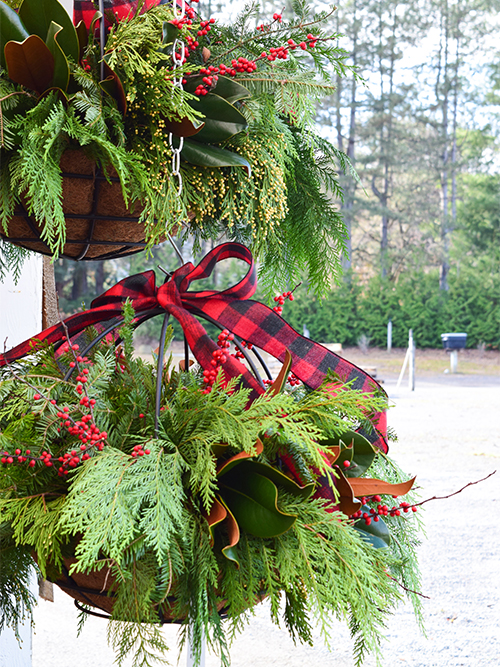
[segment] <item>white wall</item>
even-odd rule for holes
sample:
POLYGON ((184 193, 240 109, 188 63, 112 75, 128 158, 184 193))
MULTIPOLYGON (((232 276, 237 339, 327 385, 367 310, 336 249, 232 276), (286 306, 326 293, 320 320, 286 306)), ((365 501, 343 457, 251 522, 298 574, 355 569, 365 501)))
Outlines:
POLYGON ((18 283, 14 282, 13 276, 9 275, 0 284, 0 351, 4 352, 4 345, 9 349, 40 332, 42 325, 42 269, 43 261, 42 256, 33 254, 24 263, 21 277, 18 283))

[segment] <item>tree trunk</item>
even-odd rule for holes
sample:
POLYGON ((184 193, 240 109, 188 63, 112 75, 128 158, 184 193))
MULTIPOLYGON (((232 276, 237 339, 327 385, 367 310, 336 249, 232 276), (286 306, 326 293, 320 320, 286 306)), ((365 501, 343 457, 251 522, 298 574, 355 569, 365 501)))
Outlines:
MULTIPOLYGON (((343 266, 345 273, 350 270, 352 263, 352 212, 356 185, 350 174, 345 174, 344 200, 342 207, 344 219, 348 234, 346 245, 347 251, 343 259, 343 266)), ((351 84, 349 132, 346 153, 351 163, 354 163, 355 155, 356 125, 356 119, 357 103, 356 99, 357 85, 356 79, 353 75, 351 84)), ((357 14, 357 4, 355 0, 353 8, 352 62, 353 67, 356 68, 357 64, 357 39, 358 35, 357 14)), ((337 133, 341 138, 341 133, 337 126, 337 133)))
POLYGON ((442 253, 440 279, 440 289, 447 292, 449 288, 448 278, 449 270, 449 214, 448 209, 449 205, 448 184, 449 153, 448 148, 449 137, 448 120, 449 88, 449 65, 448 61, 449 39, 449 9, 447 0, 445 0, 444 7, 444 36, 443 89, 442 112, 442 141, 443 145, 441 189, 442 193, 441 252, 442 253))

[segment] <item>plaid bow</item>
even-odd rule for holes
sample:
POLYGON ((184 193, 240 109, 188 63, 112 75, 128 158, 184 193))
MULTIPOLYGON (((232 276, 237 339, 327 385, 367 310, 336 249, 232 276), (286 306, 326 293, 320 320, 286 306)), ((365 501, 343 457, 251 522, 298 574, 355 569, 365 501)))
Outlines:
MULTIPOLYGON (((250 299, 256 288, 256 272, 252 254, 246 247, 236 243, 225 243, 210 251, 196 267, 190 262, 177 269, 163 285, 156 287, 154 271, 149 271, 125 278, 93 301, 89 310, 71 316, 64 321, 70 337, 80 334, 85 328, 115 319, 120 322, 123 304, 127 298, 131 300, 138 322, 153 313, 168 312, 179 321, 190 348, 202 369, 211 369, 212 353, 217 347, 194 315, 207 316, 245 341, 265 351, 283 363, 288 349, 292 357, 291 370, 300 380, 313 389, 319 388, 324 381, 328 371, 333 371, 342 382, 350 382, 351 388, 370 393, 377 391, 385 396, 383 389, 366 372, 320 345, 300 335, 280 316, 266 305, 250 299), (248 273, 239 283, 223 291, 209 290, 196 292, 188 290, 193 281, 209 277, 218 262, 229 258, 241 259, 249 265, 248 273)), ((66 340, 64 324, 58 324, 42 332, 38 336, 15 347, 0 357, 0 366, 30 353, 35 341, 46 341, 52 344, 66 340)), ((223 370, 227 378, 241 376, 242 384, 252 389, 251 398, 257 398, 264 390, 249 370, 235 358, 228 355, 223 370)), ((369 417, 375 429, 362 434, 376 447, 387 453, 385 411, 369 417)))
MULTIPOLYGON (((120 21, 135 15, 138 5, 138 0, 104 0, 104 13, 107 18, 111 13, 115 16, 116 20, 120 21)), ((76 26, 82 20, 89 29, 95 13, 98 9, 98 4, 97 0, 74 0, 73 22, 76 26)), ((141 14, 153 7, 162 4, 172 3, 172 0, 145 0, 141 10, 141 14)), ((106 17, 106 25, 112 24, 106 17)), ((177 0, 177 5, 181 5, 180 0, 177 0)))

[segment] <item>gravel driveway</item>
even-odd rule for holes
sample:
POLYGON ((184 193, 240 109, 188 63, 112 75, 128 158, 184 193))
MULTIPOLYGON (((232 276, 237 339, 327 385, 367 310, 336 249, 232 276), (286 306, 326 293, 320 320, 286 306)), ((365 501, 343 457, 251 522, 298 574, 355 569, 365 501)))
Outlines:
MULTIPOLYGON (((425 515, 427 538, 420 549, 424 593, 431 598, 423 601, 427 637, 420 635, 409 606, 402 606, 387 625, 383 666, 388 667, 500 667, 500 531, 497 525, 500 519, 500 377, 445 376, 418 382, 414 393, 402 387, 395 393, 395 383, 387 383, 386 387, 395 405, 388 420, 398 433, 400 441, 392 445, 391 454, 408 474, 417 474, 422 497, 447 495, 497 469, 498 473, 485 482, 468 488, 456 497, 427 504, 425 515)), ((90 618, 80 637, 76 639, 76 611, 70 599, 57 589, 55 604, 41 600, 35 615, 36 633, 33 638, 33 667, 111 667, 114 657, 106 643, 106 622, 90 618)), ((233 644, 232 667, 352 667, 349 636, 344 626, 335 624, 332 636, 333 651, 329 652, 319 637, 314 648, 293 645, 286 632, 269 623, 267 609, 264 602, 256 610, 255 616, 246 630, 233 644)), ((172 644, 172 664, 176 663, 176 627, 167 627, 165 631, 172 644)), ((219 667, 217 657, 208 655, 206 667, 219 667)), ((365 667, 374 667, 374 660, 367 659, 365 667)), ((183 655, 179 663, 184 667, 187 658, 183 655)))

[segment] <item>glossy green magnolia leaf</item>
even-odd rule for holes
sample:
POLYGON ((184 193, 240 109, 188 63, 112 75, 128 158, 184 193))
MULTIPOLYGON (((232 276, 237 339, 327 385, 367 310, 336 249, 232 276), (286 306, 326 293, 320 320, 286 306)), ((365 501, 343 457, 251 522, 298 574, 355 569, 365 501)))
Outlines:
MULTIPOLYGON (((218 80, 215 86, 211 91, 222 98, 231 103, 237 102, 242 99, 250 97, 251 95, 250 91, 245 87, 231 79, 230 78, 219 75, 218 80)), ((193 93, 199 85, 203 83, 203 76, 196 76, 198 77, 188 78, 187 82, 184 86, 184 89, 188 92, 193 93)))
MULTIPOLYGON (((246 460, 259 455, 263 452, 263 444, 261 440, 257 438, 254 452, 241 452, 226 459, 221 462, 218 462, 217 472, 217 476, 219 479, 237 465, 241 464, 242 460, 246 460)), ((221 445, 213 445, 211 450, 215 453, 217 447, 221 445)))
POLYGON ((246 159, 239 155, 228 150, 213 146, 196 142, 192 140, 185 139, 181 155, 182 159, 197 166, 217 168, 224 167, 242 167, 246 169, 249 176, 251 175, 251 165, 246 159))
POLYGON ((1 1, 0 1, 0 67, 5 68, 6 66, 4 52, 4 47, 9 41, 22 42, 28 38, 30 34, 23 24, 17 13, 10 7, 1 1))
MULTIPOLYGON (((370 525, 366 525, 365 521, 361 518, 355 522, 354 527, 366 541, 370 542, 375 548, 383 548, 390 545, 391 539, 388 527, 380 516, 379 519, 376 523, 372 518, 370 525)), ((364 505, 361 509, 362 512, 370 513, 370 506, 364 505)))
POLYGON ((347 434, 342 434, 340 439, 345 443, 353 446, 353 455, 350 466, 344 471, 347 477, 358 477, 363 474, 368 470, 376 456, 376 451, 370 442, 358 432, 350 432, 347 434))
POLYGON ((42 39, 35 35, 31 35, 22 42, 10 41, 5 46, 5 58, 8 76, 13 81, 41 94, 52 85, 54 74, 54 59, 51 52, 42 39))
POLYGON ((95 31, 95 27, 97 22, 98 21, 103 17, 102 13, 100 11, 96 11, 93 16, 90 26, 89 31, 89 35, 94 35, 95 31))
POLYGON ((126 96, 122 82, 120 78, 109 66, 105 61, 104 63, 104 73, 106 78, 99 83, 100 87, 109 95, 114 98, 117 104, 117 107, 122 114, 125 115, 127 110, 127 105, 126 96))
POLYGON ((340 467, 345 476, 350 478, 354 477, 358 477, 366 472, 375 458, 376 452, 370 442, 360 434, 354 431, 348 431, 329 439, 322 440, 320 443, 326 447, 340 445, 341 449, 335 464, 340 467), (350 465, 344 468, 344 461, 349 461, 350 465))
POLYGON ((79 47, 79 62, 83 58, 85 50, 88 44, 88 31, 86 26, 83 20, 77 24, 75 28, 77 35, 79 47))
POLYGON ((176 121, 164 118, 163 120, 165 129, 168 132, 180 137, 188 137, 196 135, 204 126, 204 122, 200 120, 191 121, 185 116, 182 120, 176 121))
POLYGON ((201 112, 204 116, 203 120, 205 125, 197 135, 197 141, 201 141, 205 143, 219 143, 226 140, 243 131, 248 127, 247 122, 243 114, 230 103, 221 97, 211 93, 198 100, 190 100, 189 105, 197 111, 201 112))
POLYGON ((229 476, 224 478, 220 485, 219 492, 225 503, 232 513, 241 529, 257 537, 265 538, 277 536, 289 530, 296 520, 296 516, 287 514, 279 510, 277 506, 278 490, 275 484, 269 479, 259 474, 252 473, 238 479, 229 476))
POLYGON ((58 100, 62 102, 66 109, 69 105, 69 99, 65 92, 61 89, 57 87, 49 87, 41 94, 40 99, 41 99, 53 93, 56 95, 58 100))
POLYGON ((54 66, 53 87, 59 88, 65 92, 68 88, 70 73, 68 61, 59 43, 59 38, 62 33, 62 27, 58 24, 54 22, 51 22, 47 35, 47 45, 54 58, 54 66))
POLYGON ((180 29, 171 22, 164 21, 162 27, 162 42, 164 45, 168 44, 172 44, 175 40, 180 34, 180 29))
POLYGON ((216 85, 212 92, 227 100, 229 102, 233 103, 240 100, 251 97, 250 91, 245 87, 233 80, 227 77, 219 75, 216 85))
POLYGON ((282 486, 285 490, 294 495, 306 499, 310 497, 314 491, 315 487, 314 482, 303 486, 298 484, 279 470, 267 464, 252 460, 246 460, 241 462, 232 471, 230 485, 235 484, 239 485, 243 488, 245 482, 242 480, 252 474, 259 474, 271 480, 276 486, 282 486))
POLYGON ((38 35, 41 38, 46 41, 48 46, 48 34, 51 29, 51 24, 55 23, 59 25, 62 31, 58 38, 58 43, 64 54, 72 58, 75 62, 79 62, 79 56, 80 48, 77 33, 69 16, 65 8, 56 0, 24 0, 19 10, 19 16, 29 33, 38 35))

